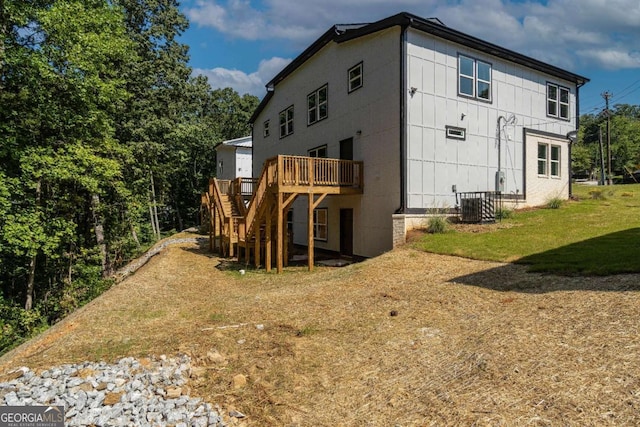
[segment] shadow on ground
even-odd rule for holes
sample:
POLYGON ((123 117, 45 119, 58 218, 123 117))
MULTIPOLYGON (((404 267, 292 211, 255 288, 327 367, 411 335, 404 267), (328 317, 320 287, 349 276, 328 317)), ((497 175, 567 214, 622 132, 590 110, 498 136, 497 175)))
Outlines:
POLYGON ((633 228, 568 245, 522 258, 515 263, 456 278, 451 281, 501 291, 512 291, 536 293, 570 290, 613 291, 640 291, 640 228, 633 228), (609 274, 613 270, 617 274, 609 274))
POLYGON ((181 247, 182 250, 195 254, 207 257, 208 258, 215 258, 218 256, 214 253, 210 252, 209 247, 209 241, 208 237, 198 237, 196 242, 198 246, 196 247, 191 246, 187 247, 181 247))

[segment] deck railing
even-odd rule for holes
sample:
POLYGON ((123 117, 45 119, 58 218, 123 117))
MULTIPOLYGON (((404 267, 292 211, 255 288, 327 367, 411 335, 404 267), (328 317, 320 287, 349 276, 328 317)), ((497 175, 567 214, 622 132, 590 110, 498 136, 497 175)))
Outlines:
POLYGON ((270 162, 277 161, 279 166, 276 172, 281 171, 276 182, 280 185, 326 186, 339 186, 362 187, 362 171, 363 163, 357 161, 323 158, 316 158, 297 156, 278 156, 277 158, 269 159, 270 162))
POLYGON ((244 197, 251 197, 254 192, 258 182, 258 178, 236 178, 233 183, 233 194, 238 195, 244 197))

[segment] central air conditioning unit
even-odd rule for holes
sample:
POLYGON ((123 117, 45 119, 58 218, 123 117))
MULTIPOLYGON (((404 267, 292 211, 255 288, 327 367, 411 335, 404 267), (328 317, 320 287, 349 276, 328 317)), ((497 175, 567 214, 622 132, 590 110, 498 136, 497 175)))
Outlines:
POLYGON ((483 206, 482 198, 463 198, 461 201, 461 222, 477 223, 482 221, 482 204, 483 206))

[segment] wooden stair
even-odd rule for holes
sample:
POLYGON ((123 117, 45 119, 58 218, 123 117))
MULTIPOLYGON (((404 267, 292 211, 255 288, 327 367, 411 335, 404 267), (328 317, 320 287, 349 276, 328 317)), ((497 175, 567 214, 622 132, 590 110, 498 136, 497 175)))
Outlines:
POLYGON ((298 196, 308 196, 308 231, 309 269, 313 269, 313 237, 312 233, 313 217, 312 212, 327 195, 336 195, 363 194, 363 163, 347 160, 280 155, 266 161, 259 179, 238 178, 232 182, 211 178, 208 197, 203 196, 203 203, 208 200, 213 233, 210 234, 210 247, 215 251, 216 236, 219 236, 221 255, 234 257, 234 245, 238 246, 238 257, 242 248, 248 263, 253 251, 256 267, 261 264, 261 253, 264 253, 266 270, 270 271, 271 267, 272 251, 276 254, 278 272, 281 272, 287 257, 286 238, 286 214, 298 196), (251 199, 245 207, 246 184, 250 184, 251 199), (274 235, 276 240, 275 251, 272 242, 274 235))

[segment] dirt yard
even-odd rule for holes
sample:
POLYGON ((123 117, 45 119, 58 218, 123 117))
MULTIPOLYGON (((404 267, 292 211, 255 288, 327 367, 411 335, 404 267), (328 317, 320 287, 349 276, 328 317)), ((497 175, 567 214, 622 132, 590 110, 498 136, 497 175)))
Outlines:
POLYGON ((238 266, 221 261, 193 243, 170 247, 133 275, 38 338, 0 359, 0 373, 23 365, 36 369, 69 362, 113 360, 121 357, 187 353, 198 367, 190 383, 190 393, 220 406, 225 414, 234 409, 248 415, 245 420, 228 419, 231 425, 272 426, 531 426, 640 425, 640 276, 629 275, 600 278, 564 277, 526 273, 524 267, 421 253, 407 248, 396 250, 372 260, 342 268, 319 268, 311 274, 303 268, 289 268, 281 275, 249 270, 241 276, 238 266))

